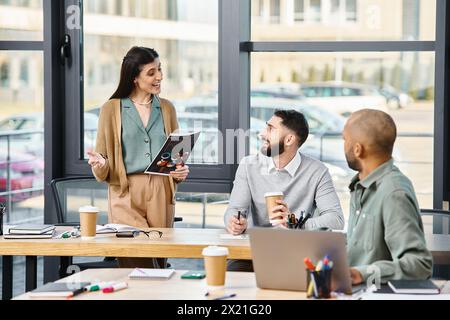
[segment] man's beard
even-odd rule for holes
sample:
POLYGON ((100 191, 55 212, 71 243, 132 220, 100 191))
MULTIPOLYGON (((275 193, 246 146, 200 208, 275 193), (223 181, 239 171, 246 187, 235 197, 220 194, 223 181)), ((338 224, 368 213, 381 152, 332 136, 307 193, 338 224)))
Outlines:
POLYGON ((273 157, 278 156, 283 154, 285 150, 284 140, 282 138, 277 144, 273 145, 271 145, 267 140, 265 141, 269 143, 268 144, 267 148, 263 146, 261 149, 262 154, 263 154, 269 157, 273 157))
POLYGON ((345 152, 345 155, 347 163, 350 169, 354 170, 359 172, 361 168, 360 167, 359 161, 355 158, 351 156, 350 155, 349 153, 345 152))

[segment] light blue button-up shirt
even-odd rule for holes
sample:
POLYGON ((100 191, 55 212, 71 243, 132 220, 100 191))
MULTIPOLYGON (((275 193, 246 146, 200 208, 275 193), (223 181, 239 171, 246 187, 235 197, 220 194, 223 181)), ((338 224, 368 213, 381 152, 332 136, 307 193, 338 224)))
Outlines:
POLYGON ((152 106, 151 116, 145 129, 142 121, 136 108, 130 99, 126 98, 121 100, 122 136, 122 146, 124 162, 127 174, 142 173, 152 161, 154 156, 158 154, 166 139, 163 120, 160 105, 160 101, 158 97, 154 95, 152 106))

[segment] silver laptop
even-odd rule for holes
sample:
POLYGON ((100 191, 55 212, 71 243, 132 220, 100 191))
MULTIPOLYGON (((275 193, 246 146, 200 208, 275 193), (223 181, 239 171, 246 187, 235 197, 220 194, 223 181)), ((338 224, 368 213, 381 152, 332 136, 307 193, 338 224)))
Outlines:
POLYGON ((304 262, 305 257, 310 257, 314 264, 328 255, 333 262, 332 287, 337 291, 351 294, 352 290, 351 281, 347 259, 346 244, 346 238, 344 234, 335 232, 306 231, 265 228, 252 228, 247 231, 250 235, 250 241, 254 270, 258 288, 302 291, 306 291, 306 285, 307 277, 304 262))

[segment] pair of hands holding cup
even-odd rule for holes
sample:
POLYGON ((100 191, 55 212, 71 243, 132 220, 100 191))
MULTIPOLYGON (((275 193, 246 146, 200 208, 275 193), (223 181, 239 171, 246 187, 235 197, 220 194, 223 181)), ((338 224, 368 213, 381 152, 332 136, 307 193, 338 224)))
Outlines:
MULTIPOLYGON (((93 168, 101 168, 105 166, 106 164, 106 159, 100 154, 96 152, 94 152, 88 151, 87 153, 89 158, 88 160, 88 164, 93 168)), ((183 167, 178 168, 174 171, 170 172, 170 174, 177 182, 181 182, 185 180, 186 180, 187 177, 190 171, 189 172, 189 167, 186 165, 181 166, 183 167)))
MULTIPOLYGON (((269 218, 273 223, 273 219, 280 222, 274 225, 282 225, 287 226, 286 220, 290 212, 287 204, 282 200, 276 200, 277 205, 272 207, 269 213, 269 218)), ((226 227, 227 231, 234 235, 238 235, 243 233, 247 228, 247 218, 241 215, 239 220, 236 215, 230 218, 226 227)))

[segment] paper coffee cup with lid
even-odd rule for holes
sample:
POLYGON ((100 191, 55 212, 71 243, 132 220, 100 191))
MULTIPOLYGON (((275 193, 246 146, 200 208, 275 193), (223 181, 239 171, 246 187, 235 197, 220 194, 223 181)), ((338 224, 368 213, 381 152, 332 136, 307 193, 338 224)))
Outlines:
POLYGON ((96 207, 87 205, 79 208, 80 219, 80 223, 81 239, 85 240, 94 239, 96 235, 96 231, 97 217, 100 210, 96 207))
POLYGON ((205 269, 206 273, 206 281, 209 286, 225 286, 226 267, 226 263, 229 252, 228 248, 224 247, 214 246, 210 246, 203 249, 202 254, 204 258, 205 269))
POLYGON ((279 200, 283 200, 284 198, 284 193, 282 192, 267 192, 269 193, 265 193, 264 195, 266 202, 267 211, 268 217, 272 209, 272 208, 278 205, 276 201, 279 200))

